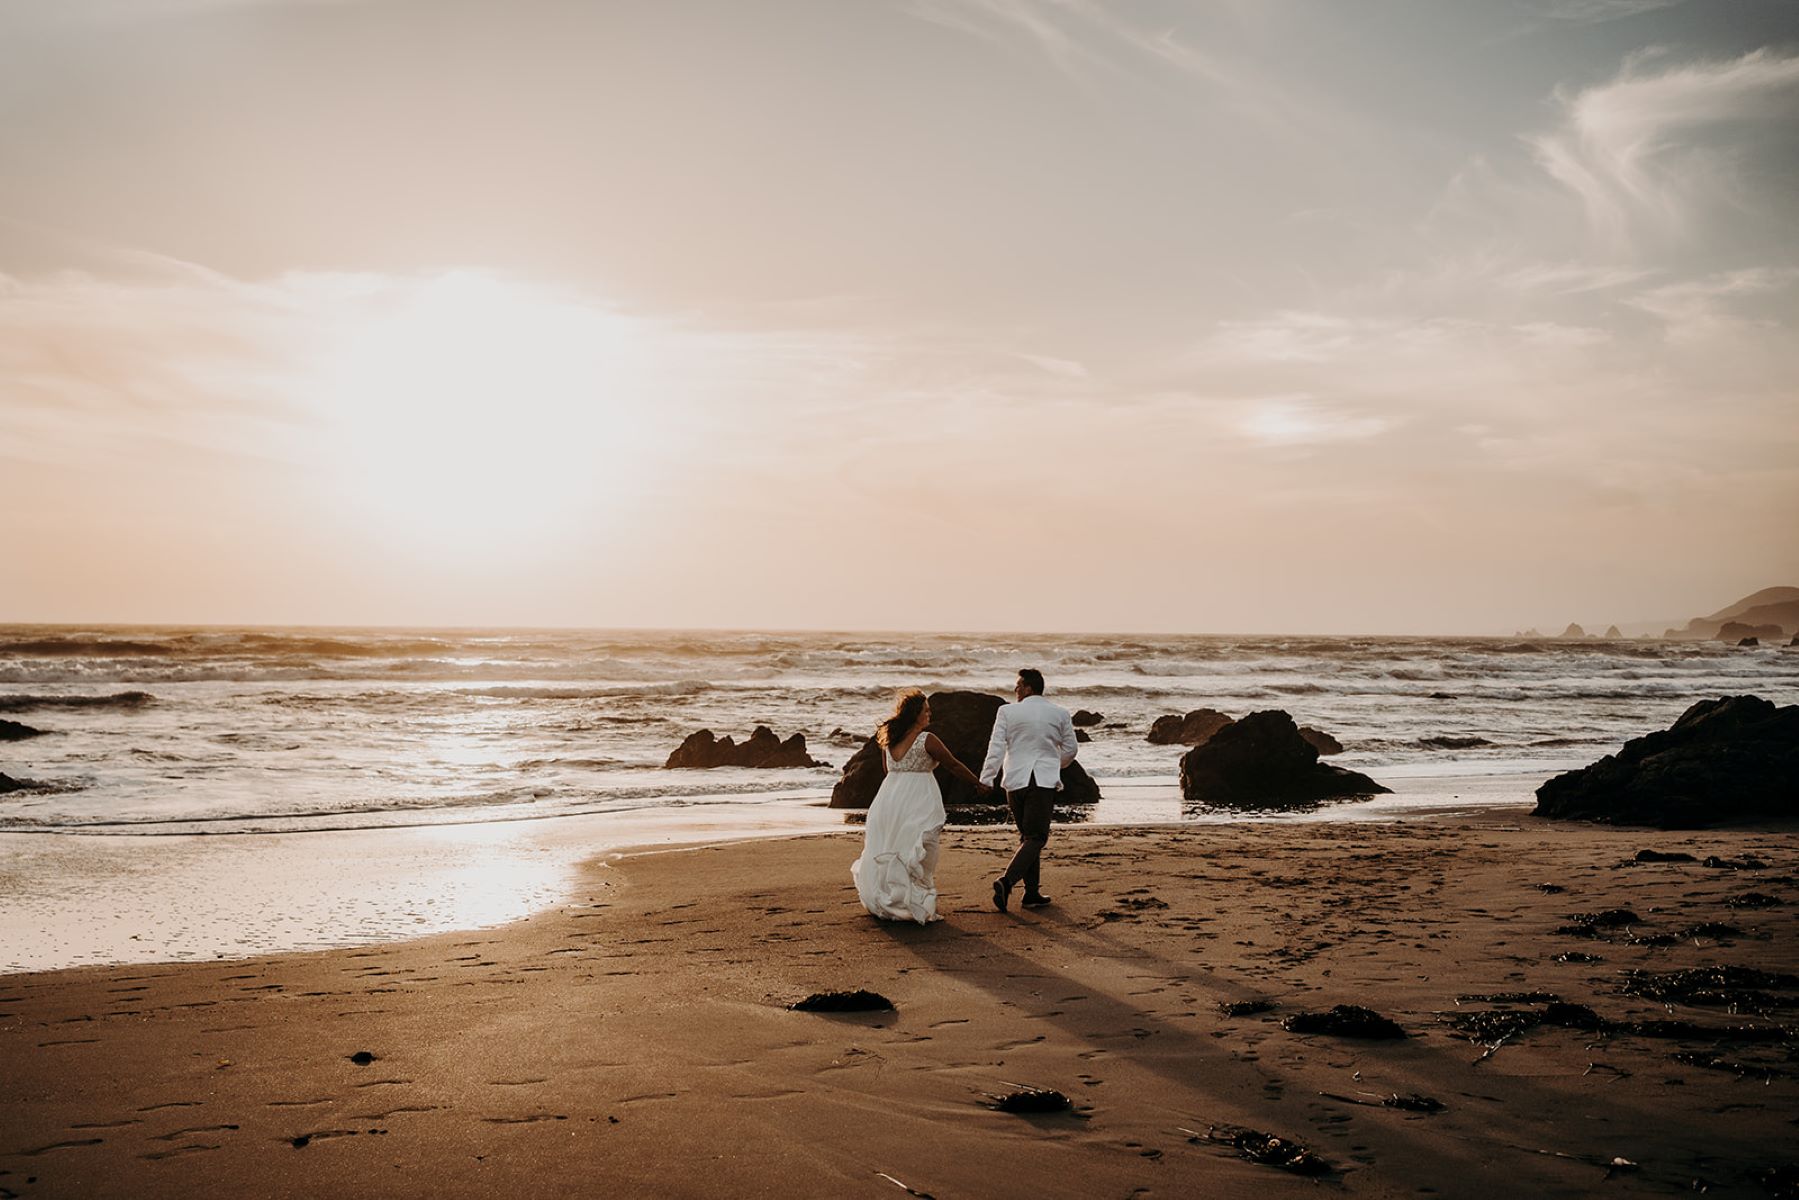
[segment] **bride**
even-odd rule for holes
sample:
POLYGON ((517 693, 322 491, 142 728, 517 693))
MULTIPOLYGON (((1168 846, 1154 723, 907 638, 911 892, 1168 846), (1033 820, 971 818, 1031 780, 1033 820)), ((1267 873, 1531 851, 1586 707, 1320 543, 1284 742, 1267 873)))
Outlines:
POLYGON ((985 795, 991 792, 935 735, 927 732, 930 719, 929 701, 921 690, 901 691, 893 714, 877 729, 876 740, 881 748, 886 775, 867 812, 863 854, 850 867, 862 904, 877 918, 925 923, 941 919, 936 911, 937 893, 934 877, 946 815, 933 769, 940 764, 985 795))

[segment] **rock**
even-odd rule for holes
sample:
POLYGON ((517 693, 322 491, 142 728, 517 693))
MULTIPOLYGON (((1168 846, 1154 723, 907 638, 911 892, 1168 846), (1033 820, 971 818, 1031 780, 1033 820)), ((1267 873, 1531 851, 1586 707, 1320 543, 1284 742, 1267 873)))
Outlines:
POLYGON ((1186 799, 1224 806, 1281 808, 1307 804, 1330 798, 1386 793, 1390 790, 1361 774, 1318 762, 1318 749, 1301 736, 1291 717, 1282 710, 1253 713, 1216 731, 1209 740, 1184 754, 1180 766, 1182 793, 1186 799))
POLYGON ((1618 626, 1614 624, 1608 627, 1604 635, 1605 638, 1611 640, 1619 640, 1624 636, 1618 626))
MULTIPOLYGON (((931 694, 929 701, 932 714, 931 730, 968 769, 978 773, 983 765, 997 710, 1005 701, 988 693, 954 691, 931 694)), ((845 765, 840 778, 833 789, 829 807, 837 809, 866 809, 871 802, 884 777, 880 748, 871 736, 845 765)), ((936 775, 946 806, 1004 805, 1003 793, 996 790, 990 798, 982 799, 974 789, 939 766, 936 775)), ((1100 790, 1078 761, 1062 770, 1063 789, 1057 800, 1062 804, 1090 804, 1100 798, 1100 790)))
POLYGON ((1560 636, 1563 638, 1584 638, 1588 636, 1580 625, 1576 623, 1570 623, 1560 636))
POLYGON ((361 1066, 367 1066, 378 1060, 378 1056, 367 1050, 361 1050, 347 1056, 349 1062, 361 1066))
POLYGON ((1182 744, 1192 746, 1203 744, 1219 730, 1232 723, 1232 718, 1211 708, 1201 708, 1182 715, 1169 715, 1156 718, 1146 738, 1152 744, 1182 744))
POLYGON ((1699 828, 1736 821, 1789 817, 1799 813, 1799 705, 1778 706, 1753 695, 1702 701, 1692 706, 1668 729, 1630 740, 1620 751, 1584 768, 1555 776, 1538 788, 1535 815, 1555 819, 1577 819, 1672 829, 1699 828))
POLYGON ((1083 744, 1090 743, 1092 739, 1090 734, 1084 729, 1077 729, 1076 734, 1077 742, 1083 744))
POLYGON ((1077 709, 1071 716, 1072 723, 1077 727, 1091 726, 1101 724, 1105 719, 1104 715, 1098 712, 1084 709, 1077 709))
POLYGON ((1713 639, 1728 643, 1756 645, 1762 637, 1775 642, 1785 636, 1784 627, 1772 624, 1749 624, 1733 621, 1726 621, 1719 628, 1713 639))
POLYGON ((710 730, 702 730, 690 735, 665 763, 665 769, 699 769, 725 766, 755 768, 811 767, 820 765, 807 754, 804 735, 795 733, 783 742, 767 726, 758 726, 744 744, 736 745, 730 735, 718 740, 710 730))
POLYGON ((1792 640, 1787 644, 1792 647, 1799 647, 1799 633, 1795 633, 1792 640))
POLYGON ((17 779, 0 772, 0 795, 20 790, 26 790, 34 786, 30 781, 17 779))
POLYGON ((1399 1039, 1407 1036, 1404 1030, 1393 1021, 1365 1007, 1339 1004, 1324 1012, 1310 1012, 1298 1013, 1283 1020, 1282 1027, 1291 1032, 1306 1034, 1314 1033, 1361 1039, 1399 1039))
POLYGON ((1437 749, 1462 749, 1489 746, 1494 743, 1478 735, 1436 735, 1419 739, 1419 745, 1424 748, 1437 749))
POLYGON ((1310 726, 1299 726, 1298 733, 1319 752, 1320 756, 1343 753, 1344 748, 1340 742, 1329 734, 1310 726))
POLYGON ((1684 852, 1663 852, 1648 848, 1637 851, 1632 861, 1639 863, 1690 863, 1698 861, 1694 855, 1684 852))
POLYGON ((21 723, 5 719, 0 719, 0 741, 15 741, 43 735, 45 731, 40 730, 21 723))

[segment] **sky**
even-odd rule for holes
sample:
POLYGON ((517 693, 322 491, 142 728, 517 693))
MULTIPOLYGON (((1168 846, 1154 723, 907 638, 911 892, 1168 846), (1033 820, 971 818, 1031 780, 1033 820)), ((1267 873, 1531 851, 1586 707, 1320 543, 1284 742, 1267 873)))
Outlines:
POLYGON ((0 621, 1341 633, 1492 633, 1641 621, 1678 623, 1799 573, 1799 5, 1782 0, 355 0, 0 0, 0 621))

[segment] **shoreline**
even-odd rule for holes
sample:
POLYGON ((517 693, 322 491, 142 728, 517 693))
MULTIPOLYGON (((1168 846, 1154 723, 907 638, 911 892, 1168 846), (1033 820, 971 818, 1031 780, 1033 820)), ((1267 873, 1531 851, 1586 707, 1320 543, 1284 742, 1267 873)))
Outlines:
POLYGON ((1799 865, 1799 827, 1667 833, 1486 816, 1400 823, 1057 828, 1045 864, 1050 909, 996 914, 981 893, 1012 844, 1001 830, 956 830, 939 869, 947 921, 927 927, 878 925, 857 908, 848 875, 855 832, 600 856, 580 868, 576 899, 504 927, 373 946, 215 963, 83 968, 0 978, 0 1186, 22 1196, 566 1194, 571 1189, 682 1196, 872 1195, 1013 1195, 1110 1194, 1315 1195, 1319 1183, 1246 1160, 1207 1134, 1232 1125, 1299 1140, 1330 1164, 1323 1183, 1346 1194, 1492 1196, 1668 1193, 1704 1179, 1714 1196, 1764 1196, 1756 1173, 1782 1164, 1798 1093, 1784 1044, 1642 1037, 1625 1024, 1673 1017, 1707 1027, 1791 1020, 1791 989, 1767 1018, 1622 994, 1623 971, 1725 964, 1792 973, 1795 907, 1731 908, 1733 897, 1785 891, 1799 865), (1465 1000, 1470 993, 1549 991, 1614 1023, 1602 1032, 1546 1025, 1509 1035, 1491 1055, 1444 1024, 1455 1012, 1535 1008, 1465 1000), (1285 1031, 1282 1018, 1339 1003, 1366 1005, 1400 1023, 1407 1038, 1376 1043, 1285 1031), (824 1016, 786 1010, 810 991, 859 986, 891 997, 897 1012, 824 1016), (1017 1083, 1060 1089, 1076 1102, 1074 1114, 1022 1117, 991 1111, 982 1098, 1017 1083), (1572 914, 1619 907, 1642 914, 1635 928, 1560 934, 1572 914), (1758 870, 1632 860, 1641 848, 1765 861, 1758 870), (1629 938, 1728 920, 1745 934, 1647 945, 1629 938), (1420 1093, 1447 1106, 1435 1115, 1383 1107, 1381 1098, 1420 1093), (1269 1012, 1229 1017, 1220 1001, 1268 1000, 1269 1012), (1707 1059, 1766 1067, 1766 1077, 1703 1065, 1707 1059), (1571 950, 1602 962, 1556 961, 1571 950))
MULTIPOLYGON (((604 813, 396 826, 210 834, 0 831, 0 976, 69 966, 230 960, 265 954, 383 944, 432 934, 490 929, 555 906, 570 894, 584 859, 626 847, 844 831, 849 810, 828 810, 818 798, 754 799, 604 813)), ((1058 823, 1059 828, 1209 828, 1263 824, 1328 825, 1405 821, 1528 808, 1536 774, 1439 773, 1394 777, 1395 794, 1295 813, 1186 813, 1173 780, 1117 780, 1111 785, 1132 795, 1129 800, 1102 802, 1122 817, 1148 811, 1162 818, 1058 823)))

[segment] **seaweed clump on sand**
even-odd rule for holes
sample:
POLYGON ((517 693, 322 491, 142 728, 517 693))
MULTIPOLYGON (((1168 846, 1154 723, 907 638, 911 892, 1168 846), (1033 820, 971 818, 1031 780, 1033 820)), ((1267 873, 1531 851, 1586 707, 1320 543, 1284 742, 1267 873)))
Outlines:
POLYGON ((1223 1125, 1209 1127, 1205 1134, 1190 1137, 1189 1141, 1195 1143, 1206 1141, 1229 1145, 1249 1161, 1303 1175, 1323 1175, 1331 1172, 1331 1166, 1315 1153, 1298 1142, 1264 1132, 1236 1126, 1223 1125))
POLYGON ((1029 1087, 1022 1087, 1011 1092, 988 1097, 990 1107, 996 1111, 1021 1115, 1051 1115, 1071 1112, 1073 1108, 1073 1101, 1066 1095, 1057 1090, 1029 1087))
POLYGON ((1498 1009, 1451 1013, 1446 1019, 1454 1030, 1471 1041, 1491 1045, 1496 1045, 1538 1025, 1545 1025, 1593 1031, 1607 1028, 1609 1024, 1593 1010, 1585 1005, 1555 1001, 1540 1009, 1498 1009))
POLYGON ((792 1011, 823 1013, 876 1012, 893 1011, 895 1007, 891 1000, 877 993, 862 989, 851 991, 832 991, 815 993, 789 1006, 792 1011))
POLYGON ((1266 999, 1250 999, 1246 1000, 1219 1003, 1218 1008, 1223 1015, 1231 1017, 1242 1017, 1260 1014, 1273 1010, 1276 1006, 1274 1002, 1266 999))
POLYGON ((1323 1034, 1340 1037, 1381 1040, 1406 1038, 1407 1034, 1399 1025, 1388 1018, 1365 1007, 1339 1004, 1324 1012, 1301 1012, 1288 1017, 1281 1023, 1288 1032, 1304 1034, 1323 1034))
POLYGON ((1556 931, 1559 935, 1594 938, 1599 937, 1601 930, 1625 928, 1642 920, 1633 910, 1618 908, 1588 913, 1570 914, 1568 918, 1570 923, 1559 927, 1556 931))
POLYGON ((1795 999, 1773 995, 1771 991, 1799 990, 1799 976, 1738 966, 1715 965, 1660 973, 1632 970, 1626 972, 1620 992, 1660 1002, 1761 1012, 1795 1004, 1795 999))

